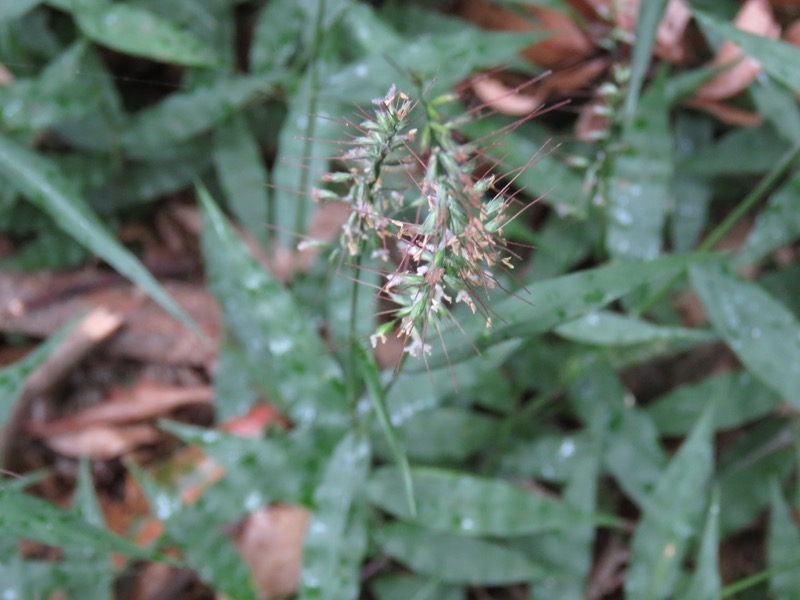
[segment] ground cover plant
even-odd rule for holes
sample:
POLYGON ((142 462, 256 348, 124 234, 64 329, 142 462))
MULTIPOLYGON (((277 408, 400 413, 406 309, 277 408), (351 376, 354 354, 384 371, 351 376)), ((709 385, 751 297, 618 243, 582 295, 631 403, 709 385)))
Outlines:
POLYGON ((800 401, 800 170, 800 47, 800 4, 789 0, 611 2, 602 0, 367 2, 352 0, 20 0, 0 4, 0 297, 0 597, 5 598, 118 598, 531 599, 796 598, 800 585, 797 405, 800 401))

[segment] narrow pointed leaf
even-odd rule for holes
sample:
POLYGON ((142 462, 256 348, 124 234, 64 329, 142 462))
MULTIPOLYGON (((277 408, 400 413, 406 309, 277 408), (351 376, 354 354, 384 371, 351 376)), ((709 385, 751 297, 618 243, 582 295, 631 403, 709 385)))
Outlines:
POLYGON ((195 332, 199 331, 188 315, 167 293, 145 267, 111 235, 78 194, 74 192, 71 182, 51 161, 34 153, 7 137, 0 134, 0 175, 24 197, 51 217, 55 223, 82 245, 96 254, 140 287, 167 311, 195 332))
POLYGON ((793 404, 800 406, 800 323, 788 309, 775 300, 758 285, 724 274, 716 265, 694 266, 690 270, 692 284, 700 297, 712 324, 750 372, 793 404))
POLYGON ((682 435, 690 430, 710 401, 716 398, 718 403, 714 418, 714 430, 731 429, 763 416, 775 409, 780 404, 780 396, 747 371, 741 371, 708 377, 698 383, 683 385, 676 388, 647 405, 646 410, 662 435, 682 435))
POLYGON ((631 62, 631 72, 628 93, 625 103, 625 111, 631 117, 636 111, 640 91, 643 83, 647 68, 652 58, 652 51, 655 46, 658 29, 667 5, 667 0, 650 0, 639 5, 639 11, 635 33, 635 40, 631 62))
POLYGON ((405 498, 402 477, 395 468, 385 468, 375 472, 368 485, 368 496, 372 502, 393 515, 437 531, 470 535, 516 536, 539 532, 566 529, 580 523, 613 522, 606 518, 584 513, 561 501, 528 491, 501 480, 488 479, 458 472, 431 468, 411 468, 418 513, 414 518, 410 513, 405 498))
POLYGON ((349 419, 350 411, 345 398, 343 377, 339 366, 318 335, 308 317, 304 315, 290 293, 258 264, 204 188, 199 188, 198 193, 204 208, 205 218, 202 239, 211 289, 220 302, 226 326, 242 346, 251 368, 256 369, 262 374, 261 384, 269 386, 270 399, 298 425, 344 425, 349 419))
POLYGON ((97 71, 103 68, 84 41, 75 43, 48 65, 36 79, 16 81, 13 85, 0 89, 0 96, 3 106, 1 119, 5 129, 9 131, 38 131, 66 121, 77 119, 97 110, 102 98, 94 86, 88 86, 79 78, 75 77, 75 72, 86 71, 97 71))
POLYGON ((615 346, 645 343, 659 340, 666 341, 710 341, 714 336, 708 332, 680 327, 659 326, 638 318, 607 311, 597 311, 559 326, 554 330, 558 335, 573 341, 590 344, 615 346))
POLYGON ((706 515, 706 520, 699 547, 695 570, 685 597, 694 600, 718 600, 721 596, 721 579, 719 571, 719 554, 718 549, 720 541, 719 532, 719 491, 716 487, 712 492, 711 498, 706 515))
POLYGON ((762 259, 774 250, 784 245, 792 243, 800 238, 800 212, 798 208, 798 197, 800 197, 800 172, 795 172, 788 181, 782 185, 780 189, 770 197, 766 207, 758 213, 754 227, 750 230, 744 245, 739 251, 733 263, 738 266, 756 262, 762 259))
MULTIPOLYGON (((434 356, 428 360, 427 368, 435 368, 460 361, 475 355, 475 349, 482 350, 506 340, 530 336, 548 331, 563 323, 573 320, 603 307, 640 286, 667 279, 680 273, 693 259, 689 256, 673 256, 646 263, 628 263, 612 264, 562 276, 533 284, 511 296, 493 303, 492 309, 503 319, 487 330, 482 322, 479 329, 474 322, 463 328, 472 335, 474 347, 464 342, 464 334, 460 332, 444 338, 449 352, 447 357, 434 356)), ((410 363, 406 368, 410 371, 426 369, 426 365, 418 366, 410 363)))
MULTIPOLYGON (((590 524, 577 525, 563 531, 548 533, 538 536, 536 547, 541 551, 534 554, 536 558, 542 557, 542 561, 549 565, 557 565, 557 568, 548 571, 545 577, 539 577, 530 584, 533 597, 550 597, 562 600, 582 600, 592 564, 595 530, 594 526, 590 524)), ((564 492, 564 500, 580 510, 591 512, 596 511, 597 491, 601 465, 599 455, 584 455, 576 462, 564 492)))
POLYGON ((707 492, 706 487, 713 468, 713 455, 711 441, 712 406, 706 410, 659 480, 653 493, 646 504, 632 541, 630 563, 625 585, 626 598, 630 600, 659 600, 670 596, 689 542, 696 529, 706 502, 707 492))
POLYGON ((771 486, 771 514, 767 544, 769 567, 777 571, 770 578, 770 585, 771 597, 775 600, 792 600, 800 589, 800 571, 796 566, 800 556, 800 532, 791 514, 792 510, 785 500, 779 484, 773 479, 771 486), (794 568, 780 569, 794 563, 794 568))
POLYGON ((369 444, 360 434, 351 432, 337 446, 331 455, 321 482, 314 494, 314 508, 304 540, 302 570, 299 595, 299 600, 310 600, 323 597, 332 600, 356 600, 359 594, 361 560, 366 549, 365 512, 363 508, 363 488, 369 464, 370 454, 369 444))
POLYGON ((218 62, 208 46, 181 27, 149 11, 134 5, 113 3, 100 0, 78 0, 72 2, 73 12, 77 25, 87 37, 100 44, 124 53, 187 66, 211 66, 218 62))
POLYGON ((786 42, 774 40, 763 36, 756 35, 740 30, 728 23, 724 22, 709 14, 695 9, 694 14, 700 23, 729 40, 741 48, 744 52, 757 60, 766 72, 795 91, 800 91, 800 48, 786 42))
POLYGON ((0 369, 0 428, 4 427, 12 412, 16 403, 23 392, 28 378, 49 356, 58 346, 75 326, 76 322, 72 322, 65 326, 53 335, 44 343, 18 361, 0 369))
POLYGON ((217 174, 228 201, 228 205, 236 218, 254 237, 262 242, 267 239, 268 213, 267 174, 257 141, 248 128, 246 120, 240 115, 218 128, 215 135, 214 161, 217 174))
POLYGON ((416 514, 416 506, 410 469, 408 458, 399 443, 395 429, 390 417, 386 402, 385 390, 380 378, 378 367, 371 352, 367 352, 359 345, 353 350, 359 352, 357 356, 367 389, 367 393, 380 428, 383 433, 393 459, 402 476, 409 510, 412 515, 416 514))
POLYGON ((378 543, 385 553, 413 569, 415 573, 432 576, 442 582, 476 585, 498 585, 524 582, 544 575, 545 569, 529 560, 523 553, 502 545, 476 538, 471 538, 431 531, 404 523, 393 523, 376 530, 375 535, 378 543))
POLYGON ((131 155, 147 159, 164 147, 182 142, 209 130, 249 102, 270 91, 279 77, 271 73, 265 75, 222 78, 208 85, 201 86, 189 91, 173 94, 157 104, 136 114, 129 126, 122 134, 120 141, 131 155))
POLYGON ((6 2, 0 3, 0 22, 13 20, 22 16, 43 2, 43 0, 15 0, 12 2, 6 2))
POLYGON ((667 457, 660 443, 657 429, 646 413, 639 407, 629 402, 630 392, 616 372, 605 362, 574 365, 579 375, 569 386, 569 398, 579 418, 585 423, 601 447, 605 466, 626 494, 639 506, 643 506, 659 481, 667 462, 667 457))
POLYGON ((625 125, 622 142, 623 148, 614 160, 608 199, 606 246, 612 257, 624 259, 652 260, 660 254, 664 227, 669 200, 670 184, 673 168, 669 129, 669 108, 665 92, 666 78, 662 74, 650 87, 649 92, 639 101, 637 111, 625 125))
POLYGON ((0 485, 0 524, 5 534, 20 539, 28 539, 51 545, 64 547, 75 546, 91 547, 109 552, 118 552, 129 557, 150 560, 164 560, 156 552, 142 548, 104 529, 91 524, 84 519, 70 512, 65 511, 46 501, 22 492, 0 485))
MULTIPOLYGON (((113 585, 114 575, 110 556, 104 549, 90 546, 84 547, 71 545, 64 547, 64 564, 67 569, 76 567, 89 568, 94 572, 94 576, 85 578, 70 590, 76 597, 104 600, 113 596, 113 585)), ((88 461, 83 458, 79 465, 78 480, 73 501, 73 512, 91 525, 105 530, 106 524, 94 488, 88 461)))

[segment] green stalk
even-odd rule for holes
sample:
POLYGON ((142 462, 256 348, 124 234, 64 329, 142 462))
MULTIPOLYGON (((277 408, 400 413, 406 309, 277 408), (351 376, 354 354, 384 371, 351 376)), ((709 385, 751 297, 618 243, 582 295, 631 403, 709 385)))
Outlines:
MULTIPOLYGON (((318 5, 317 15, 314 27, 314 36, 312 44, 309 69, 309 87, 308 118, 304 136, 304 144, 302 156, 311 156, 313 140, 315 133, 319 80, 318 56, 325 33, 323 27, 325 12, 325 0, 318 0, 318 5)), ((306 213, 307 203, 306 191, 309 185, 311 174, 311 169, 301 169, 299 184, 300 195, 297 200, 298 204, 295 219, 294 232, 301 235, 305 230, 306 213)))

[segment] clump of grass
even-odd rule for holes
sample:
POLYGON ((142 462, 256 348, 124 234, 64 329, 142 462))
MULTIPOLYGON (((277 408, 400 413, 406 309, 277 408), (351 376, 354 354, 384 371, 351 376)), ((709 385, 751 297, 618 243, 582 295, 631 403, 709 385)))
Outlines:
POLYGON ((357 267, 364 252, 389 262, 392 254, 398 257, 385 273, 380 295, 396 305, 389 320, 379 326, 371 337, 374 346, 393 331, 405 340, 405 352, 415 358, 431 354, 430 331, 441 335, 443 325, 452 320, 450 306, 463 302, 475 313, 481 312, 487 325, 491 327, 491 314, 486 304, 486 292, 497 286, 496 269, 513 267, 504 229, 510 220, 509 209, 512 197, 506 194, 509 185, 497 190, 495 175, 476 177, 477 162, 485 151, 479 144, 459 141, 458 129, 474 116, 470 113, 451 118, 441 109, 455 100, 450 94, 428 101, 423 95, 417 102, 393 86, 385 97, 373 101, 374 111, 354 126, 360 133, 349 142, 351 147, 340 156, 348 170, 327 173, 323 181, 346 187, 341 192, 318 188, 315 192, 316 199, 345 201, 351 206, 350 217, 343 227, 341 249, 357 267), (407 174, 404 187, 393 187, 383 184, 387 171, 399 169, 407 174), (421 135, 416 123, 423 119, 421 135))

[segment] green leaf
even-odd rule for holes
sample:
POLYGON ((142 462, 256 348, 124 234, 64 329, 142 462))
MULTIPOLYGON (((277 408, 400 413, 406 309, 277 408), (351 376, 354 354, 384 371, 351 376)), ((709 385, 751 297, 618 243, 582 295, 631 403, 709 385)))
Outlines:
POLYGON ((670 184, 673 168, 669 129, 669 108, 665 94, 666 78, 662 73, 650 87, 647 94, 639 102, 637 112, 625 124, 621 142, 623 149, 614 158, 608 198, 606 237, 606 247, 612 257, 622 259, 651 260, 660 255, 663 231, 670 194, 670 184))
POLYGON ((0 527, 6 536, 11 536, 17 539, 28 539, 55 546, 68 547, 78 546, 89 547, 108 552, 118 552, 128 557, 149 560, 164 560, 161 556, 152 550, 141 548, 130 542, 88 522, 83 518, 70 512, 65 511, 46 501, 0 484, 0 527))
POLYGON ((800 196, 800 171, 796 171, 789 180, 784 183, 778 191, 771 195, 766 207, 759 212, 754 227, 750 230, 744 245, 737 254, 734 260, 734 266, 740 266, 757 262, 779 247, 793 242, 800 238, 800 213, 797 209, 800 196))
POLYGON ((800 324, 792 313, 754 283, 746 282, 725 274, 715 265, 697 266, 690 268, 691 281, 701 300, 712 324, 750 372, 793 404, 800 406, 800 324))
MULTIPOLYGON (((696 245, 707 223, 708 209, 711 200, 712 192, 709 178, 684 172, 679 169, 675 172, 672 184, 672 197, 674 205, 670 220, 672 242, 676 252, 688 252, 696 245)), ((677 116, 675 127, 674 158, 675 162, 679 162, 696 151, 697 148, 710 145, 713 134, 713 123, 710 118, 692 113, 682 113, 677 116)))
POLYGON ((572 478, 574 473, 583 463, 586 457, 599 452, 599 447, 586 434, 569 435, 539 435, 535 440, 527 442, 520 441, 514 444, 511 449, 502 456, 500 462, 501 471, 511 477, 525 477, 560 483, 572 478))
POLYGON ((249 492, 256 502, 241 502, 225 484, 230 474, 207 490, 193 504, 184 504, 180 498, 180 492, 172 492, 156 482, 149 474, 134 464, 129 467, 152 508, 154 515, 163 523, 165 531, 165 542, 180 549, 187 566, 195 570, 200 579, 234 598, 245 600, 254 600, 256 596, 251 579, 251 573, 239 551, 225 531, 225 525, 244 516, 245 511, 252 511, 263 506, 263 498, 252 489, 252 478, 249 492), (223 489, 224 503, 219 503, 219 491, 223 489))
MULTIPOLYGON (((693 260, 691 256, 673 256, 646 263, 626 263, 612 264, 562 276, 530 285, 516 294, 494 302, 491 309, 499 316, 491 329, 485 329, 482 322, 477 332, 474 321, 463 328, 472 336, 473 346, 463 343, 464 334, 460 332, 444 339, 448 348, 448 357, 433 357, 428 360, 427 368, 433 369, 448 362, 455 363, 475 355, 475 350, 480 351, 503 341, 531 336, 549 331, 559 325, 599 309, 642 285, 649 284, 677 275, 693 260)), ((407 367, 409 371, 420 368, 411 363, 407 367)))
POLYGON ((75 326, 76 322, 71 322, 54 334, 44 343, 18 361, 0 369, 0 430, 4 427, 10 417, 15 406, 26 385, 27 380, 34 371, 45 362, 50 355, 60 344, 75 326))
POLYGON ((639 95, 645 76, 647 68, 652 58, 652 52, 656 42, 657 32, 667 5, 667 0, 651 0, 641 4, 636 24, 635 39, 631 61, 631 72, 627 96, 625 102, 625 113, 631 117, 635 114, 639 95))
POLYGON ((739 46, 744 52, 757 60, 768 74, 789 87, 795 91, 800 91, 800 49, 788 43, 745 32, 702 11, 695 9, 694 14, 698 21, 703 25, 739 46))
POLYGON ((705 409, 709 402, 715 399, 718 403, 713 425, 714 430, 733 429, 769 413, 780 404, 780 396, 767 387, 745 370, 732 373, 710 376, 698 383, 682 385, 647 405, 646 411, 655 423, 662 435, 674 436, 684 434, 689 431, 705 409))
POLYGON ((784 566, 797 563, 800 558, 800 532, 782 493, 780 486, 774 479, 771 483, 771 514, 767 544, 768 562, 770 569, 780 569, 771 576, 770 581, 771 598, 775 600, 790 600, 795 597, 800 586, 800 572, 797 568, 781 569, 784 566))
POLYGON ((0 134, 0 174, 28 200, 51 217, 55 223, 80 243, 106 261, 122 274, 138 285, 169 313, 195 332, 199 330, 182 308, 172 299, 141 263, 112 236, 90 210, 79 195, 75 194, 69 180, 51 161, 30 151, 7 137, 0 134))
POLYGON ((113 214, 127 208, 139 206, 164 196, 184 190, 201 177, 211 163, 209 155, 205 155, 179 160, 157 160, 153 162, 128 163, 123 171, 104 184, 90 192, 91 205, 101 214, 113 214))
POLYGON ((11 2, 3 2, 0 6, 0 24, 4 21, 11 21, 17 19, 41 4, 43 0, 15 0, 11 2))
POLYGON ((587 425, 597 443, 601 444, 604 464, 626 494, 639 506, 643 506, 657 485, 667 461, 666 455, 659 442, 658 431, 646 413, 631 402, 633 396, 610 366, 602 362, 590 363, 579 362, 570 366, 578 375, 568 388, 570 401, 580 419, 587 425))
MULTIPOLYGON (((545 576, 537 578, 531 583, 532 597, 555 598, 562 600, 582 600, 592 564, 595 530, 591 524, 581 524, 562 531, 544 534, 533 538, 531 544, 537 551, 533 554, 539 561, 548 565, 545 576)), ((565 501, 586 513, 595 511, 600 471, 600 456, 596 455, 584 455, 576 461, 563 495, 565 501)))
POLYGON ((456 407, 441 407, 420 411, 398 425, 397 432, 401 445, 409 456, 429 463, 449 460, 462 461, 476 454, 487 447, 498 433, 499 423, 497 419, 474 411, 456 407))
POLYGON ((322 597, 333 600, 355 600, 359 597, 361 564, 366 547, 365 511, 361 505, 363 488, 369 466, 370 452, 368 441, 359 434, 350 432, 336 447, 330 457, 322 479, 314 494, 314 508, 304 540, 303 553, 303 565, 300 584, 299 600, 309 600, 322 597))
POLYGON ((497 543, 449 534, 435 532, 404 523, 393 523, 376 529, 375 539, 384 552, 410 567, 417 573, 434 577, 442 582, 476 585, 498 585, 523 582, 544 575, 544 569, 527 558, 522 553, 497 543))
POLYGON ((790 144, 794 144, 800 136, 800 109, 792 92, 784 86, 767 77, 758 77, 750 84, 750 93, 755 103, 757 111, 766 121, 770 123, 778 134, 790 144))
MULTIPOLYGON (((77 597, 92 599, 105 600, 112 597, 114 575, 110 556, 105 550, 94 547, 83 547, 70 545, 64 548, 64 565, 68 569, 74 566, 89 568, 93 571, 93 576, 85 578, 69 591, 77 597)), ((79 462, 78 479, 73 502, 73 510, 75 514, 93 526, 102 529, 106 528, 105 520, 94 490, 89 464, 85 458, 79 462)))
POLYGON ((701 146, 680 161, 677 166, 678 172, 696 175, 730 175, 759 174, 770 170, 790 148, 789 144, 784 140, 768 125, 752 127, 737 128, 721 137, 716 143, 701 146), (747 148, 748 152, 742 152, 742 148, 747 148))
POLYGON ((631 549, 631 557, 625 584, 625 596, 630 600, 657 600, 670 596, 690 539, 696 529, 706 501, 706 487, 713 470, 713 452, 711 440, 712 405, 704 413, 659 480, 653 493, 645 505, 642 517, 634 534, 631 549))
POLYGON ((249 57, 251 70, 255 73, 266 73, 285 68, 300 53, 303 31, 307 28, 308 24, 302 9, 295 0, 273 0, 261 9, 253 34, 249 57))
POLYGON ((86 45, 83 41, 74 43, 45 68, 36 80, 19 80, 9 87, 0 88, 0 98, 2 102, 0 113, 4 127, 9 131, 39 131, 59 123, 75 119, 97 110, 102 98, 95 87, 86 85, 75 73, 85 71, 100 71, 103 67, 86 45))
POLYGON ((246 104, 265 94, 270 93, 279 76, 273 73, 263 75, 220 78, 213 83, 186 92, 173 94, 152 107, 137 113, 127 129, 122 133, 120 141, 131 156, 147 159, 165 146, 180 143, 209 130, 225 119, 238 112, 246 104))
POLYGON ((188 566, 197 572, 200 579, 232 598, 244 600, 255 600, 257 596, 251 579, 251 572, 238 549, 225 532, 224 527, 225 523, 220 519, 220 515, 209 509, 202 498, 192 505, 183 505, 163 521, 168 538, 175 541, 180 549, 188 566))
POLYGON ((418 511, 416 517, 411 516, 403 492, 403 481, 396 468, 384 468, 377 471, 370 480, 367 487, 369 499, 384 510, 402 519, 411 521, 430 529, 447 533, 459 533, 465 535, 519 536, 537 532, 559 530, 585 523, 609 522, 609 519, 584 513, 558 500, 527 491, 501 480, 488 479, 458 472, 429 468, 411 468, 418 511))
POLYGON ((306 231, 313 213, 313 204, 311 200, 311 188, 327 170, 328 161, 348 148, 335 145, 328 141, 341 139, 345 135, 346 127, 340 119, 343 113, 340 103, 314 97, 316 93, 313 87, 315 79, 308 73, 288 100, 289 110, 281 129, 278 143, 279 153, 273 168, 272 177, 275 188, 273 193, 274 211, 274 226, 281 241, 287 248, 294 248, 300 238, 306 231))
MULTIPOLYGON (((222 432, 170 422, 161 422, 160 426, 185 442, 197 446, 214 461, 224 468, 226 475, 209 493, 220 487, 220 499, 225 503, 220 509, 222 519, 232 520, 240 517, 242 510, 251 511, 273 502, 309 504, 321 476, 321 471, 338 439, 330 441, 319 430, 310 435, 307 429, 295 429, 289 434, 279 434, 273 431, 268 436, 247 438, 222 432)), ((169 501, 158 501, 159 506, 169 507, 169 501)))
POLYGON ((250 131, 244 117, 239 115, 217 129, 215 133, 215 143, 214 160, 217 174, 228 201, 228 205, 236 218, 255 238, 263 242, 267 239, 268 213, 267 174, 257 141, 250 131))
POLYGON ((783 420, 767 419, 744 430, 726 450, 721 457, 716 475, 721 494, 720 528, 724 537, 747 526, 770 504, 770 479, 785 480, 796 466, 796 457, 791 446, 793 434, 783 420))
POLYGON ((353 349, 357 354, 356 359, 367 389, 367 393, 373 410, 395 463, 402 476, 409 510, 412 515, 416 514, 416 506, 414 496, 413 485, 408 458, 399 443, 394 425, 391 420, 386 402, 386 395, 384 386, 380 378, 380 373, 374 357, 372 353, 364 349, 360 344, 353 349))
POLYGON ((241 348, 233 342, 228 340, 223 340, 220 345, 218 361, 213 383, 214 387, 214 404, 215 416, 218 422, 225 422, 234 417, 246 414, 260 399, 255 386, 250 378, 246 359, 242 354, 241 348))
POLYGON ((557 334, 567 339, 582 343, 606 346, 631 345, 656 341, 710 341, 714 336, 708 332, 680 327, 661 326, 653 324, 638 318, 607 311, 596 311, 575 320, 558 326, 555 330, 557 334))
POLYGON ((449 89, 460 80, 476 71, 512 61, 519 50, 544 38, 540 33, 529 33, 489 32, 464 24, 460 30, 446 33, 417 35, 412 39, 404 38, 345 67, 324 77, 319 86, 322 97, 348 103, 365 103, 384 96, 391 85, 399 80, 405 79, 402 73, 409 72, 423 81, 434 81, 434 90, 426 93, 433 94, 449 89))
POLYGON ((431 577, 424 577, 396 574, 391 574, 379 577, 370 582, 370 587, 377 600, 466 600, 465 590, 461 587, 444 584, 431 577))
POLYGON ((700 542, 695 571, 688 589, 683 597, 695 600, 718 600, 721 596, 721 579, 719 571, 719 564, 718 549, 720 540, 719 535, 719 488, 713 488, 706 515, 705 525, 700 542))
POLYGON ((123 53, 146 57, 160 61, 189 66, 213 66, 218 60, 205 44, 181 27, 151 12, 131 4, 112 3, 101 0, 72 0, 71 10, 78 26, 87 37, 96 42, 123 53))
POLYGON ((350 409, 347 403, 341 369, 317 334, 315 326, 299 309, 292 295, 257 263, 204 188, 199 188, 198 192, 205 214, 202 240, 210 285, 221 306, 226 327, 242 346, 251 368, 262 373, 260 383, 268 386, 270 400, 298 426, 341 426, 349 421, 350 409))

